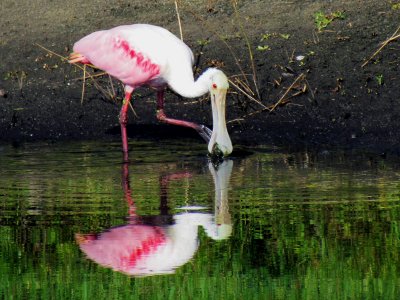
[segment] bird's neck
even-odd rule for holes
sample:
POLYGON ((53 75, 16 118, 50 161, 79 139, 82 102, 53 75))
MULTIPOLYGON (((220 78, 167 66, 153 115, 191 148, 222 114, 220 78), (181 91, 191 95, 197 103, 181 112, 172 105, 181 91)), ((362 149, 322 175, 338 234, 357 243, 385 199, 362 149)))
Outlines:
POLYGON ((202 73, 195 81, 192 72, 190 72, 190 76, 186 71, 181 73, 176 76, 172 76, 168 83, 171 88, 177 93, 183 97, 188 98, 192 98, 199 97, 205 94, 209 91, 210 85, 210 74, 214 70, 211 68, 202 73), (185 77, 182 75, 186 73, 185 77))

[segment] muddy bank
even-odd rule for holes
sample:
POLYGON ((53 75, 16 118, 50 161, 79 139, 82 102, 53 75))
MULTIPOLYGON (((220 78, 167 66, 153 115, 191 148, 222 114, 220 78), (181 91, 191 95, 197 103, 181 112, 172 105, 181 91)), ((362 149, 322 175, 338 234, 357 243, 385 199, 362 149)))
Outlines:
MULTIPOLYGON (((212 65, 220 66, 229 76, 241 75, 238 61, 245 74, 251 74, 248 46, 243 31, 247 35, 253 53, 259 92, 258 96, 250 76, 248 79, 256 98, 251 100, 233 87, 230 95, 227 113, 229 130, 234 144, 271 144, 295 147, 309 146, 359 148, 397 153, 400 149, 399 115, 399 41, 392 42, 379 53, 376 58, 362 69, 361 64, 398 28, 400 10, 391 1, 372 1, 340 0, 332 2, 322 1, 240 1, 236 10, 231 6, 231 1, 210 1, 192 1, 181 6, 184 41, 194 50, 200 70, 212 65), (315 22, 315 13, 321 11, 328 19, 338 12, 343 14, 319 31, 315 22), (277 103, 300 74, 304 78, 282 100, 285 105, 278 105, 271 113, 266 108, 277 103)), ((118 117, 123 88, 117 81, 113 83, 116 99, 111 100, 87 81, 83 103, 81 103, 82 82, 78 79, 83 75, 80 70, 69 65, 35 45, 37 43, 66 57, 74 42, 92 31, 129 23, 149 23, 163 26, 179 35, 179 30, 173 1, 107 1, 90 0, 84 2, 73 0, 66 7, 64 1, 19 1, 3 0, 0 6, 4 15, 0 20, 0 90, 0 142, 15 142, 41 140, 119 139, 118 117)), ((155 94, 149 89, 139 89, 134 102, 136 116, 131 113, 129 133, 132 138, 157 138, 182 136, 201 140, 192 132, 158 124, 155 117, 155 94)), ((169 92, 166 110, 169 115, 209 124, 211 120, 208 100, 192 101, 169 92)), ((105 77, 97 81, 106 90, 111 91, 109 79, 105 77)))

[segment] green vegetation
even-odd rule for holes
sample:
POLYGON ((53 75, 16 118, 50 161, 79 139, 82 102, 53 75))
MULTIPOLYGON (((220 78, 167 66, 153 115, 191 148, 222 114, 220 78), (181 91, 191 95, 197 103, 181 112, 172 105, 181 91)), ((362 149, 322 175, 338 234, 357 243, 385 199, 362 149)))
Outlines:
POLYGON ((269 33, 266 34, 263 34, 260 41, 270 40, 268 39, 273 35, 269 33))
MULTIPOLYGON (((270 38, 275 38, 279 37, 283 39, 287 40, 290 38, 290 34, 284 34, 270 33, 266 33, 261 36, 260 42, 264 42, 265 41, 270 40, 270 38)), ((267 51, 271 50, 271 47, 268 45, 258 45, 256 48, 257 51, 267 51)))
POLYGON ((209 44, 210 42, 211 41, 207 39, 205 40, 198 40, 197 43, 199 46, 205 46, 209 44))
POLYGON ((24 71, 10 71, 6 73, 3 79, 6 80, 13 80, 17 81, 19 89, 22 90, 24 82, 25 81, 27 77, 27 73, 24 71))
POLYGON ((384 81, 384 77, 383 74, 379 74, 375 76, 376 82, 377 80, 378 85, 383 85, 384 81))
POLYGON ((264 51, 271 50, 270 46, 266 45, 262 46, 258 45, 256 49, 256 50, 260 51, 264 51))
POLYGON ((314 20, 318 31, 322 31, 324 29, 332 22, 336 19, 345 19, 346 16, 345 16, 344 12, 340 11, 334 12, 330 14, 327 14, 323 12, 319 11, 314 14, 314 20))
MULTIPOLYGON (((86 259, 74 241, 75 233, 99 233, 111 227, 127 223, 127 208, 120 182, 120 157, 119 144, 103 145, 80 144, 73 146, 36 147, 32 144, 12 155, 10 149, 3 149, 0 180, 0 273, 0 298, 7 299, 268 299, 397 299, 400 292, 400 213, 398 168, 387 160, 371 161, 370 156, 350 158, 345 155, 315 157, 310 153, 286 154, 265 152, 243 159, 235 159, 229 192, 229 208, 234 225, 232 238, 218 242, 210 239, 203 230, 199 229, 199 248, 193 260, 176 270, 174 275, 134 278, 100 266, 86 259)), ((173 214, 178 213, 177 207, 196 204, 214 208, 214 185, 205 160, 200 159, 203 147, 192 145, 199 151, 189 152, 186 145, 171 147, 165 144, 161 152, 155 144, 134 144, 132 156, 135 160, 130 169, 132 193, 138 215, 158 215, 160 203, 160 179, 162 175, 185 171, 190 173, 191 177, 171 182, 168 188, 168 204, 173 214)))
POLYGON ((284 39, 287 40, 290 38, 290 34, 280 34, 279 36, 284 39))
POLYGON ((396 3, 392 3, 391 6, 393 10, 399 10, 400 8, 400 2, 396 3))
POLYGON ((277 33, 265 33, 267 34, 262 34, 260 41, 262 42, 263 41, 269 40, 271 38, 275 38, 279 37, 283 39, 288 40, 290 38, 290 34, 284 33, 279 34, 277 33))

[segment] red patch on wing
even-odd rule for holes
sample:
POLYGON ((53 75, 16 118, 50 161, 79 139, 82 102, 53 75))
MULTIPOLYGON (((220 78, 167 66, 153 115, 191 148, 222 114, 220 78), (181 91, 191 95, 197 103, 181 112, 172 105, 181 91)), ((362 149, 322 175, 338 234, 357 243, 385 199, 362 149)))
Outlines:
POLYGON ((138 66, 138 67, 142 68, 142 70, 146 72, 150 72, 156 75, 159 74, 159 66, 153 63, 149 59, 145 57, 139 52, 138 52, 131 48, 128 42, 119 38, 118 37, 115 41, 115 48, 117 49, 121 49, 131 60, 135 59, 138 66))
POLYGON ((166 241, 166 237, 163 232, 160 228, 154 227, 154 232, 152 236, 147 239, 142 241, 140 245, 133 249, 131 251, 129 255, 121 258, 121 264, 127 267, 131 268, 135 266, 140 259, 144 257, 149 255, 150 253, 154 253, 159 246, 164 245, 166 241))
POLYGON ((120 46, 124 51, 128 53, 130 50, 130 48, 128 42, 125 41, 121 41, 120 46))

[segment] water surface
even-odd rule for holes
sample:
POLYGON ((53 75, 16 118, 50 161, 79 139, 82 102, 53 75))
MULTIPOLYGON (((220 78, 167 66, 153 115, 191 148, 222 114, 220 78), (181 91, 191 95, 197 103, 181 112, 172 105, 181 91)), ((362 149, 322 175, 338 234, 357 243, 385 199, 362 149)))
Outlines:
POLYGON ((398 161, 374 157, 364 154, 299 152, 291 153, 265 148, 258 149, 246 157, 234 157, 218 166, 211 164, 204 155, 205 145, 191 144, 139 142, 131 143, 131 165, 121 164, 120 144, 81 143, 27 144, 21 147, 0 146, 0 297, 7 299, 251 299, 398 299, 400 282, 399 258, 400 178, 398 161))

